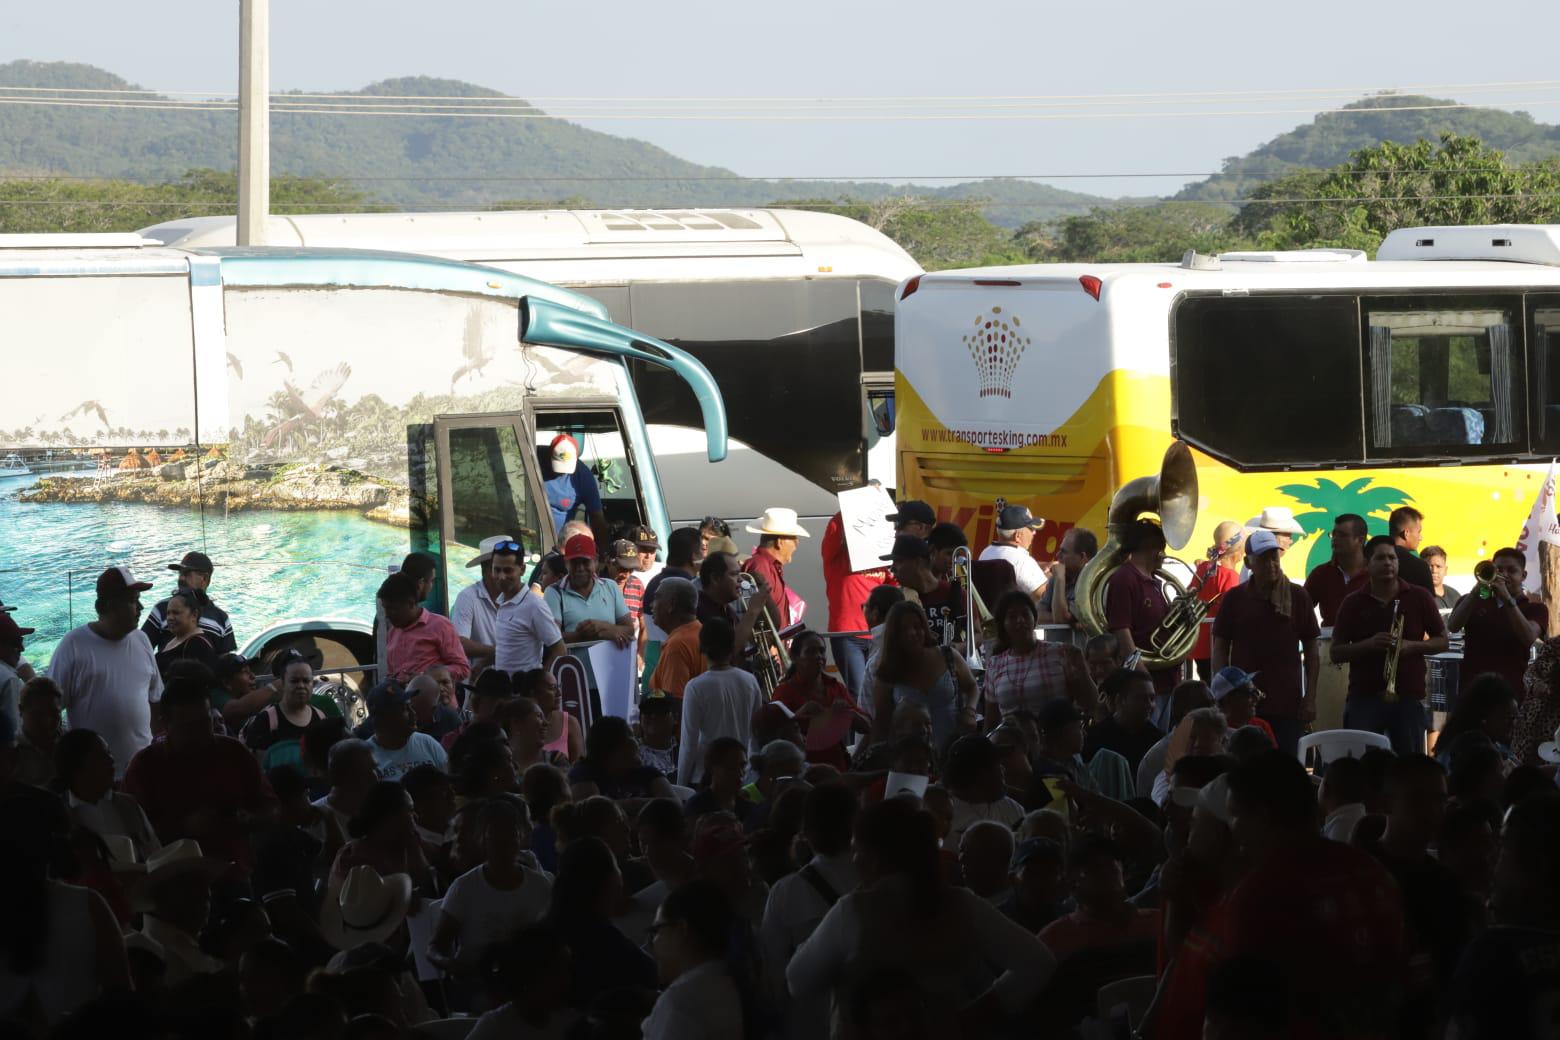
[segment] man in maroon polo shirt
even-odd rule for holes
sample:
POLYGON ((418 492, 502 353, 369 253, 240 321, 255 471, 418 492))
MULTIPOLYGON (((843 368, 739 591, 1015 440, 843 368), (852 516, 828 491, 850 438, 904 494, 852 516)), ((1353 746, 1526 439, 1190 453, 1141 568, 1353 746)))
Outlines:
MULTIPOLYGON (((1137 520, 1127 532, 1122 541, 1128 559, 1114 571, 1107 583, 1105 602, 1106 627, 1118 640, 1124 660, 1131 658, 1135 651, 1147 649, 1150 636, 1167 614, 1169 605, 1155 575, 1165 559, 1166 540, 1159 525, 1147 520, 1137 520)), ((1180 679, 1182 668, 1177 667, 1151 671, 1156 693, 1155 724, 1164 727, 1169 695, 1180 679)))
POLYGON ((1252 578, 1227 592, 1213 626, 1212 664, 1215 675, 1231 664, 1249 673, 1261 672, 1264 696, 1257 713, 1272 727, 1279 749, 1294 755, 1305 725, 1315 718, 1315 696, 1320 666, 1318 646, 1319 631, 1310 599, 1305 590, 1285 577, 1280 562, 1282 551, 1273 533, 1259 529, 1248 540, 1246 559, 1252 578))
POLYGON ((1526 575, 1524 553, 1514 548, 1501 548, 1492 557, 1496 574, 1490 584, 1460 598, 1447 619, 1448 630, 1465 632, 1464 655, 1461 672, 1465 684, 1482 673, 1493 672, 1505 678, 1520 699, 1531 646, 1548 630, 1548 609, 1543 604, 1529 600, 1523 591, 1526 575))
POLYGON ((274 813, 277 803, 252 753, 240 741, 213 733, 209 694, 198 678, 175 679, 166 689, 160 704, 167 738, 153 743, 133 757, 124 777, 124 789, 139 801, 157 834, 165 844, 184 838, 197 840, 208 857, 235 865, 235 876, 246 876, 254 864, 249 836, 274 813))
POLYGON ((1310 571, 1303 588, 1311 600, 1320 610, 1322 627, 1331 627, 1335 624, 1339 608, 1346 597, 1360 588, 1366 577, 1364 546, 1368 536, 1366 521, 1357 514, 1342 514, 1335 517, 1331 537, 1332 559, 1310 571))
POLYGON ((1444 651, 1449 644, 1439 611, 1428 590, 1399 580, 1397 548, 1390 536, 1375 536, 1366 545, 1368 583, 1343 601, 1334 629, 1331 656, 1334 663, 1349 663, 1350 671, 1344 717, 1344 727, 1388 735, 1397 754, 1424 753, 1428 721, 1425 708, 1426 656, 1444 651), (1384 672, 1392 642, 1390 631, 1395 617, 1400 614, 1404 621, 1396 685, 1397 701, 1388 702, 1384 697, 1384 672))

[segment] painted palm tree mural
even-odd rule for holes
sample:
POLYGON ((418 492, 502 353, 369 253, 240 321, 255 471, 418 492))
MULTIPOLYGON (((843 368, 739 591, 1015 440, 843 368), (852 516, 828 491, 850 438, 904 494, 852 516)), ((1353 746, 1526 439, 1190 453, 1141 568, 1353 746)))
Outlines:
POLYGON ((1332 528, 1334 516, 1352 513, 1365 518, 1371 535, 1387 533, 1389 513, 1396 507, 1413 501, 1412 496, 1398 488, 1384 485, 1371 486, 1373 477, 1361 477, 1341 486, 1331 479, 1319 476, 1312 485, 1292 484, 1279 486, 1277 490, 1308 509, 1304 512, 1296 510, 1295 519, 1313 541, 1303 570, 1306 574, 1331 558, 1331 542, 1325 536, 1332 528))

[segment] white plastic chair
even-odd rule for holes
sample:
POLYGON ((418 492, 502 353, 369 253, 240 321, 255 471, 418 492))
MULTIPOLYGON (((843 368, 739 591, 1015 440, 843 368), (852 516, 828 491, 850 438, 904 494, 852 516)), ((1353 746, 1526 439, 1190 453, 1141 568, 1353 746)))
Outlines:
POLYGON ((1151 974, 1118 980, 1100 988, 1097 995, 1097 1009, 1100 1020, 1108 1023, 1117 1009, 1126 1006, 1130 1026, 1135 1029, 1141 1022, 1155 995, 1157 988, 1157 978, 1151 974))
POLYGON ((408 1030, 414 1035, 432 1040, 462 1040, 472 1032, 478 1020, 476 1017, 467 1016, 430 1021, 408 1030))
POLYGON ((673 784, 670 785, 673 792, 681 802, 685 803, 694 796, 696 792, 694 788, 673 784))
POLYGON ((1349 729, 1335 729, 1305 735, 1299 740, 1297 752, 1301 765, 1307 765, 1309 751, 1316 750, 1320 766, 1324 766, 1336 759, 1344 757, 1359 757, 1370 748, 1391 749, 1391 741, 1385 736, 1374 732, 1349 729))

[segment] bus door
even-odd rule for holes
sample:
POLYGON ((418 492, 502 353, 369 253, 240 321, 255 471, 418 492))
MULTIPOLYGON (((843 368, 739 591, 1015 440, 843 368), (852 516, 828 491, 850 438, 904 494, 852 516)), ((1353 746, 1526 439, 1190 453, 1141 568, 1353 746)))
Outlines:
MULTIPOLYGON (((646 523, 649 515, 645 506, 641 463, 628 436, 622 416, 615 402, 606 398, 537 400, 530 414, 533 429, 532 438, 546 493, 546 482, 561 479, 551 468, 551 444, 560 435, 572 436, 579 450, 578 457, 595 480, 606 519, 606 531, 595 532, 600 549, 606 549, 605 539, 626 528, 646 523)), ((571 504, 564 514, 556 509, 562 502, 553 494, 548 506, 555 529, 561 519, 591 519, 571 504)))
POLYGON ((432 430, 437 493, 432 504, 437 514, 437 523, 426 523, 427 533, 438 532, 438 540, 428 539, 423 547, 440 558, 444 580, 440 585, 451 603, 460 590, 479 578, 479 571, 466 565, 478 555, 482 540, 496 535, 518 536, 525 548, 527 564, 534 563, 553 542, 542 505, 545 501, 532 440, 530 416, 520 411, 502 413, 435 417, 432 430))

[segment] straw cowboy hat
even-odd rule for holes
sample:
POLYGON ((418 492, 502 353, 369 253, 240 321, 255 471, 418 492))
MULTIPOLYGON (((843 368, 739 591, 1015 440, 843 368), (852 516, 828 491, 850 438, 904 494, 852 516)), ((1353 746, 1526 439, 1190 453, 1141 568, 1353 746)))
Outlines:
POLYGON ((1286 533, 1297 537, 1305 535, 1304 529, 1297 523, 1290 508, 1286 507, 1265 507, 1260 515, 1247 521, 1244 526, 1249 530, 1263 529, 1277 533, 1286 533))
POLYGON ((752 524, 747 525, 745 529, 750 533, 774 536, 803 538, 810 537, 810 533, 801 527, 796 510, 782 507, 770 507, 752 524))
POLYGON ((328 943, 340 950, 350 950, 365 943, 382 942, 394 934, 406 917, 412 896, 412 879, 403 872, 382 877, 373 867, 364 865, 352 868, 333 898, 327 898, 321 914, 321 930, 328 943))
POLYGON ((153 907, 155 890, 164 883, 181 878, 193 873, 204 874, 209 878, 217 876, 225 869, 225 864, 204 855, 197 841, 190 839, 178 839, 147 858, 132 897, 133 908, 141 912, 149 912, 153 907))

